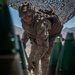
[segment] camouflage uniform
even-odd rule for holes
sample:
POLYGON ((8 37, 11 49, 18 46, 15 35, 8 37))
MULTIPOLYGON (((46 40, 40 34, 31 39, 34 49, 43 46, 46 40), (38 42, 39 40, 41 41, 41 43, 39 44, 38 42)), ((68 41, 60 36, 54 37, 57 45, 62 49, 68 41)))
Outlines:
MULTIPOLYGON (((22 18, 23 15, 19 12, 20 14, 22 25, 23 29, 25 30, 23 36, 23 40, 25 45, 27 44, 25 43, 29 40, 27 39, 30 39, 32 45, 31 48, 31 52, 29 58, 29 69, 31 69, 31 67, 34 71, 35 75, 39 75, 39 68, 38 63, 39 65, 39 60, 41 59, 42 75, 47 75, 48 68, 49 60, 50 55, 53 44, 53 42, 56 36, 58 36, 60 34, 62 27, 59 21, 57 16, 56 15, 54 19, 52 15, 50 19, 45 19, 47 18, 40 19, 38 15, 34 15, 35 17, 31 23, 29 24, 25 23, 23 19, 22 18)), ((20 12, 20 9, 19 10, 20 12)))

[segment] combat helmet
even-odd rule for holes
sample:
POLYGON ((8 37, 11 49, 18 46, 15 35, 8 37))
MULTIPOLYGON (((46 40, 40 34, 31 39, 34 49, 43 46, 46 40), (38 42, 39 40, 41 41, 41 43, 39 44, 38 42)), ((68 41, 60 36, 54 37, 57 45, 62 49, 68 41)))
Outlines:
POLYGON ((22 3, 19 7, 19 17, 23 18, 23 17, 27 16, 32 15, 35 13, 35 9, 33 5, 32 4, 28 2, 26 2, 22 3), (29 11, 31 13, 26 13, 29 11))

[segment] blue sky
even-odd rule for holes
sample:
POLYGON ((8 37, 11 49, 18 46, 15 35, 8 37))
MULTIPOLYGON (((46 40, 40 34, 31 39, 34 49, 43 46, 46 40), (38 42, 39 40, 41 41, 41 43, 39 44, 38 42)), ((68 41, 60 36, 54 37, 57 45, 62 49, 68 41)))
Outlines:
MULTIPOLYGON (((11 13, 13 24, 18 27, 22 27, 21 28, 23 27, 21 25, 23 24, 21 24, 19 16, 18 11, 10 7, 9 8, 11 13)), ((73 18, 66 23, 64 25, 64 29, 65 27, 72 28, 70 27, 75 27, 75 15, 73 18)))
POLYGON ((22 29, 22 24, 21 24, 19 16, 18 11, 10 7, 9 7, 12 19, 14 25, 18 27, 21 27, 22 29))

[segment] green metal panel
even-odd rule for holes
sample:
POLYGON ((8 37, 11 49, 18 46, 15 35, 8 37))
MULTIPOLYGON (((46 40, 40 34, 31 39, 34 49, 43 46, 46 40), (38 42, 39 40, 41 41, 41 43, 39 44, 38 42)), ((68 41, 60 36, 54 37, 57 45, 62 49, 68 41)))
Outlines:
POLYGON ((49 65, 48 75, 55 75, 55 74, 57 63, 61 49, 62 45, 61 38, 60 37, 56 37, 53 47, 51 54, 51 56, 50 60, 49 65))
POLYGON ((56 75, 75 75, 75 51, 74 40, 73 33, 67 33, 66 39, 65 40, 64 45, 61 51, 59 61, 58 59, 58 63, 56 75))
POLYGON ((17 36, 19 44, 19 50, 18 51, 20 55, 22 67, 24 74, 25 75, 29 75, 27 73, 26 62, 25 57, 25 53, 23 43, 18 34, 17 36))
POLYGON ((0 0, 0 53, 2 54, 6 53, 4 54, 7 54, 15 52, 16 47, 15 40, 14 26, 13 25, 12 20, 9 9, 7 5, 6 0, 0 0))

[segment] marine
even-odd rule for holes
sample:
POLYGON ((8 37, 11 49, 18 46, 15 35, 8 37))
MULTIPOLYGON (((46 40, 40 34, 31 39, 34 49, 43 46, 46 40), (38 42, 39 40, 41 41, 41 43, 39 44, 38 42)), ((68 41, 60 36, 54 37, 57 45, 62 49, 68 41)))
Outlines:
POLYGON ((31 52, 29 56, 29 64, 28 68, 29 70, 33 69, 35 75, 39 75, 39 60, 41 60, 41 66, 42 74, 40 75, 47 75, 49 62, 49 58, 51 53, 51 48, 52 50, 53 43, 57 35, 58 36, 59 36, 61 31, 63 27, 61 24, 61 22, 60 22, 58 17, 55 13, 54 14, 52 10, 47 13, 47 11, 43 11, 43 12, 40 10, 36 11, 35 7, 30 3, 29 2, 25 2, 19 6, 19 17, 21 18, 22 26, 24 30, 24 31, 22 39, 24 43, 25 48, 26 48, 26 44, 29 39, 30 39, 31 43, 31 52))

